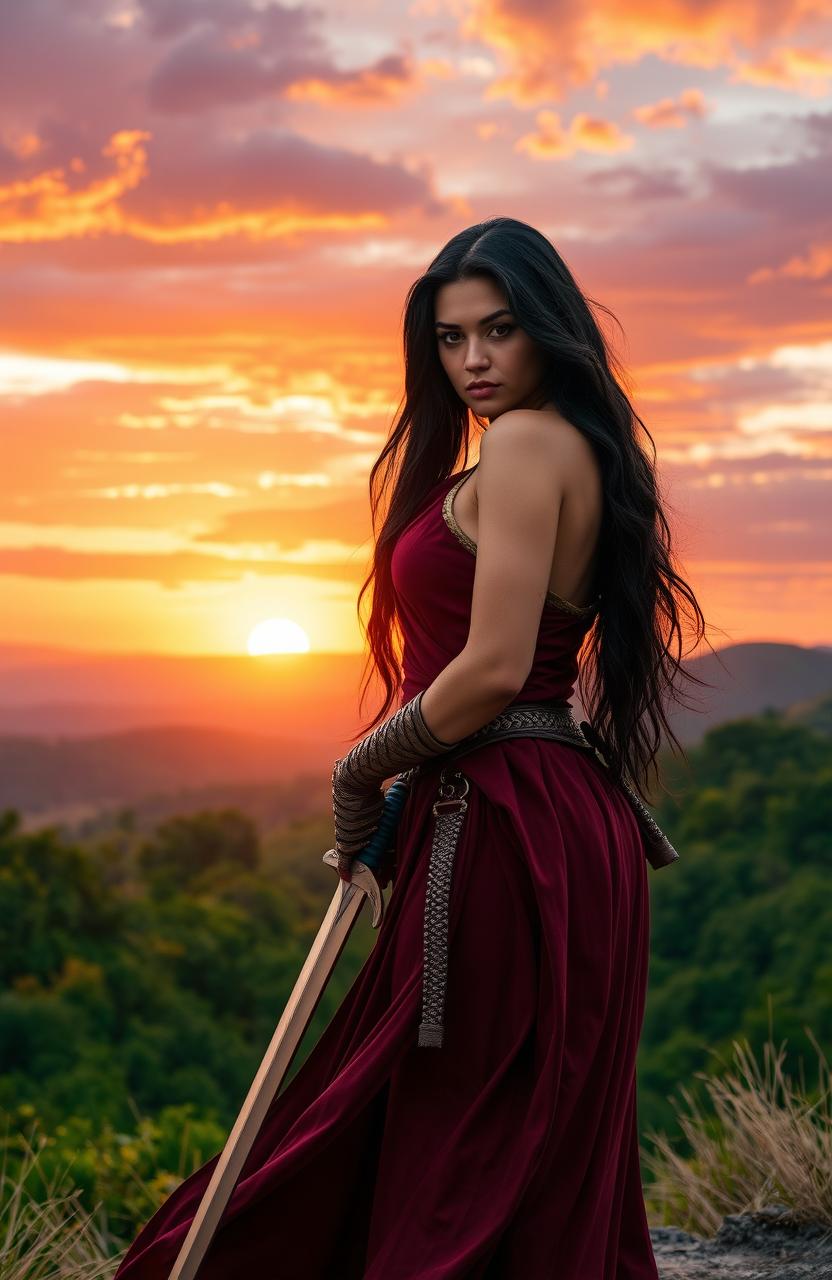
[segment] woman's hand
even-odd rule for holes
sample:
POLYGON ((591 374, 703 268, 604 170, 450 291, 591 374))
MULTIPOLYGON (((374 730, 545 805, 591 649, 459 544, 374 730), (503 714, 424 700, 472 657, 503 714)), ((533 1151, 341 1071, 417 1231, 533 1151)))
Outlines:
POLYGON ((332 799, 335 830, 335 849, 338 856, 338 869, 340 878, 349 884, 351 877, 351 867, 354 857, 366 847, 379 825, 384 807, 384 793, 379 783, 358 784, 343 767, 343 760, 336 760, 332 775, 332 799))
POLYGON ((346 756, 336 761, 332 775, 332 794, 339 873, 344 880, 348 880, 351 859, 366 846, 379 826, 384 810, 384 796, 380 784, 400 771, 447 752, 454 744, 437 739, 421 713, 422 691, 401 706, 391 717, 356 744, 346 756))

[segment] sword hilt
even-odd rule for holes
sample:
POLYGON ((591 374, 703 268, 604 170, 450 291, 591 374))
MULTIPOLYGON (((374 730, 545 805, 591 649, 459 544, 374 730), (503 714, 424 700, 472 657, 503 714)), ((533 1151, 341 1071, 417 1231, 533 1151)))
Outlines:
MULTIPOLYGON (((383 911, 382 889, 386 886, 390 877, 383 879, 376 875, 395 846, 394 841, 397 826, 408 795, 413 770, 399 775, 388 787, 384 794, 384 803, 379 823, 372 837, 360 852, 352 858, 353 865, 350 882, 343 885, 345 891, 356 887, 361 888, 371 900, 373 911, 372 927, 377 928, 381 922, 383 911)), ((324 863, 338 870, 338 857, 334 849, 330 849, 323 856, 324 863)))
POLYGON ((385 856, 391 851, 393 840, 403 808, 409 793, 410 781, 401 775, 386 789, 384 797, 384 806, 378 827, 368 843, 355 857, 372 870, 378 870, 385 856))

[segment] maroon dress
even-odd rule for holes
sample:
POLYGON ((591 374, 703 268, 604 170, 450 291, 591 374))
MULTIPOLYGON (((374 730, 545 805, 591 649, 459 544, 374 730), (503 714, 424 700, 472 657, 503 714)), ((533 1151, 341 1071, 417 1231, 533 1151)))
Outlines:
MULTIPOLYGON (((639 1164, 635 1073, 648 973, 649 918, 648 873, 640 831, 630 805, 594 758, 555 740, 516 738, 480 746, 457 763, 469 780, 468 805, 456 852, 449 910, 449 964, 442 1048, 416 1046, 422 999, 423 919, 437 773, 416 777, 399 821, 397 871, 374 948, 307 1060, 272 1104, 198 1274, 204 1280, 658 1280, 646 1219, 639 1164)), ((441 480, 396 544, 392 570, 405 634, 403 703, 429 685, 466 642, 477 549, 453 518, 452 495, 472 468, 441 480)), ((534 663, 516 702, 569 698, 577 675, 577 655, 595 614, 549 594, 544 605, 534 663)), ((115 1280, 166 1280, 217 1160, 216 1155, 178 1187, 138 1234, 117 1271, 115 1280)))

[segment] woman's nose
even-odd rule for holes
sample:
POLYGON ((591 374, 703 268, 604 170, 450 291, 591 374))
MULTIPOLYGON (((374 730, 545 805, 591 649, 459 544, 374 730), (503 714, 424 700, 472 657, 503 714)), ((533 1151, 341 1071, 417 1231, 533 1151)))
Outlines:
POLYGON ((466 355, 465 366, 466 370, 471 371, 478 370, 488 365, 487 357, 485 352, 479 352, 476 347, 470 347, 466 355))

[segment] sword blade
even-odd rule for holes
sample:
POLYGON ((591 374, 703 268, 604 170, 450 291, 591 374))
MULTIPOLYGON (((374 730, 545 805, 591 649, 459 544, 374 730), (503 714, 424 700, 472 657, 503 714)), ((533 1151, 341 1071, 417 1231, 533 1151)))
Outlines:
MULTIPOLYGON (((169 1280, 194 1280, 270 1105, 276 1095, 343 948, 367 897, 371 899, 374 911, 372 926, 377 927, 383 911, 381 889, 369 868, 357 861, 353 865, 351 883, 340 881, 282 1015, 218 1161, 169 1276, 169 1280)), ((330 850, 322 860, 337 868, 337 857, 330 850)))

